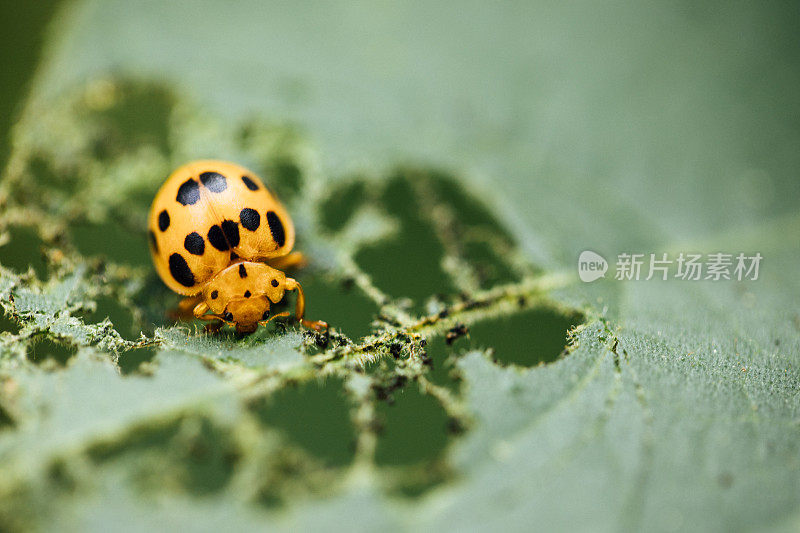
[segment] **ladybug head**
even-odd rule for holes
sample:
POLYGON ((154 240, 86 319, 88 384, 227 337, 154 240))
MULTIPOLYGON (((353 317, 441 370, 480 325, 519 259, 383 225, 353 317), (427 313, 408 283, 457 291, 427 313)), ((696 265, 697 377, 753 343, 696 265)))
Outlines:
POLYGON ((204 299, 212 313, 237 329, 241 333, 252 333, 269 319, 271 302, 276 303, 282 300, 285 290, 286 278, 284 273, 262 263, 246 261, 240 261, 230 265, 215 276, 203 290, 204 299))
POLYGON ((260 322, 269 319, 270 307, 270 302, 264 295, 232 299, 228 304, 222 314, 225 321, 234 325, 238 333, 253 333, 257 328, 260 322))

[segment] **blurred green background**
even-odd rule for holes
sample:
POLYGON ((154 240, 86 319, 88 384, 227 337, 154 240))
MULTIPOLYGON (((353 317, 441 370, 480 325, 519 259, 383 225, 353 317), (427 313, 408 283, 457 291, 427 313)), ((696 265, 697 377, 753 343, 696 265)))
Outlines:
MULTIPOLYGON (((506 217, 535 261, 548 265, 570 262, 588 245, 613 255, 625 246, 700 239, 745 226, 750 221, 796 211, 798 192, 798 103, 792 92, 799 82, 795 28, 800 17, 795 2, 738 3, 720 2, 510 3, 497 8, 466 1, 457 8, 437 3, 303 3, 292 6, 242 2, 234 8, 215 2, 147 4, 122 10, 115 2, 65 4, 59 27, 69 26, 52 45, 52 55, 38 90, 52 94, 104 71, 166 80, 233 119, 257 112, 304 126, 320 149, 321 161, 332 176, 412 161, 444 166, 478 176, 497 192, 496 202, 510 204, 506 217), (552 204, 550 196, 579 198, 589 191, 601 202, 552 204), (553 221, 551 231, 530 232, 541 215, 553 221), (603 216, 607 205, 615 207, 615 217, 603 216)), ((23 7, 8 3, 6 22, 14 45, 4 48, 6 91, 2 118, 6 130, 33 73, 44 25, 57 3, 37 2, 23 7)))
POLYGON ((16 115, 20 110, 21 102, 26 95, 39 60, 46 27, 59 4, 56 0, 46 0, 38 2, 21 3, 4 0, 0 3, 3 33, 7 41, 0 52, 0 69, 3 73, 2 93, 0 97, 0 131, 2 131, 2 148, 0 152, 0 163, 4 167, 7 159, 10 128, 16 115))
POLYGON ((795 30, 799 16, 796 3, 665 2, 513 2, 500 7, 472 1, 454 5, 425 2, 394 3, 322 2, 291 4, 237 3, 235 8, 216 2, 151 4, 123 10, 113 2, 74 4, 68 26, 41 81, 41 90, 48 94, 108 70, 165 79, 232 119, 256 112, 301 125, 319 149, 322 164, 330 176, 411 161, 443 166, 486 182, 500 210, 535 261, 548 265, 572 263, 580 250, 592 246, 613 255, 625 246, 651 246, 660 242, 704 238, 747 225, 749 221, 796 210, 798 153, 797 51, 795 30), (547 228, 539 228, 542 217, 552 222, 547 228), (551 197, 574 199, 553 204, 551 197))
POLYGON ((701 530, 799 529, 800 431, 797 392, 800 388, 800 238, 800 55, 798 2, 358 2, 83 1, 3 4, 6 44, 2 53, 3 206, 0 297, 5 314, 0 328, 0 529, 52 528, 63 519, 72 529, 106 529, 109 524, 197 529, 326 528, 398 529, 701 530), (303 274, 313 318, 325 318, 344 335, 325 340, 278 326, 245 339, 228 334, 211 338, 173 325, 163 312, 177 301, 152 274, 144 236, 145 213, 154 191, 171 168, 195 157, 230 158, 258 169, 288 204, 313 267, 303 274), (588 248, 613 261, 618 253, 760 252, 765 257, 759 282, 578 282, 574 262, 588 248), (430 328, 413 321, 428 315, 430 328))

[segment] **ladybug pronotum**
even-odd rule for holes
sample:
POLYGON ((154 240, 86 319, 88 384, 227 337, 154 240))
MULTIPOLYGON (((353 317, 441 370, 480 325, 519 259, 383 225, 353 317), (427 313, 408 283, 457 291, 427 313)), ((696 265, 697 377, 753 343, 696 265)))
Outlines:
POLYGON ((294 225, 285 208, 254 173, 234 163, 212 160, 190 162, 175 170, 160 188, 152 204, 148 219, 148 230, 151 254, 160 277, 170 289, 186 297, 178 308, 184 311, 191 309, 195 318, 233 325, 239 333, 250 333, 276 317, 290 315, 284 312, 269 318, 271 304, 282 300, 286 291, 297 291, 295 317, 306 327, 317 330, 326 329, 327 323, 320 321, 309 321, 304 318, 305 298, 300 284, 282 271, 287 268, 302 265, 305 260, 301 253, 292 251, 295 239, 294 225))

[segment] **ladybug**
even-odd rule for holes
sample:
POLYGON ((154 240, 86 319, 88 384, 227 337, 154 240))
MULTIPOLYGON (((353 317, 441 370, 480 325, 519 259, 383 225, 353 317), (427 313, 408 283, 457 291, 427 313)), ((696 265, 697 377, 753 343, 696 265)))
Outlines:
POLYGON ((289 316, 288 312, 270 317, 270 305, 282 300, 286 291, 297 291, 295 316, 303 326, 316 330, 326 329, 327 325, 324 321, 309 321, 304 318, 305 300, 302 288, 296 280, 285 275, 283 269, 304 264, 305 260, 301 253, 292 252, 295 240, 294 226, 285 208, 254 173, 234 163, 214 160, 200 160, 183 165, 170 175, 155 196, 148 217, 150 251, 159 276, 170 289, 186 297, 178 307, 184 312, 190 311, 197 319, 233 325, 239 333, 251 333, 277 316, 289 316))

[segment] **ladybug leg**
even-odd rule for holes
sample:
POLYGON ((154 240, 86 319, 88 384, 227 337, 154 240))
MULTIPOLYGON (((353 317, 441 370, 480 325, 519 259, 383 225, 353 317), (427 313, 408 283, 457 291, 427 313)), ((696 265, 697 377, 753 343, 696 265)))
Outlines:
POLYGON ((224 324, 223 322, 219 321, 213 321, 215 322, 210 322, 204 326, 204 332, 211 334, 217 334, 224 324))
POLYGON ((263 321, 260 321, 258 325, 265 326, 270 322, 275 319, 281 317, 287 317, 291 315, 291 313, 289 312, 283 312, 272 316, 268 319, 263 321))
POLYGON ((168 317, 173 320, 189 320, 193 318, 193 309, 203 298, 199 296, 193 296, 187 297, 181 300, 176 307, 167 312, 168 317))
MULTIPOLYGON (((219 326, 222 326, 222 323, 226 321, 219 315, 212 314, 208 315, 206 314, 208 311, 208 304, 204 302, 200 302, 200 303, 196 305, 192 313, 196 319, 200 320, 215 321, 213 320, 219 321, 219 326)), ((213 326, 211 323, 209 326, 213 326)), ((205 327, 208 329, 208 326, 205 327)))
POLYGON ((328 325, 325 321, 312 321, 304 318, 305 308, 305 297, 302 288, 298 282, 292 278, 286 278, 285 287, 288 291, 296 290, 297 294, 295 314, 296 319, 305 327, 317 331, 327 329, 328 325))
POLYGON ((300 252, 293 252, 284 256, 275 258, 268 261, 269 266, 279 270, 284 270, 294 268, 304 268, 308 263, 305 255, 300 252))

